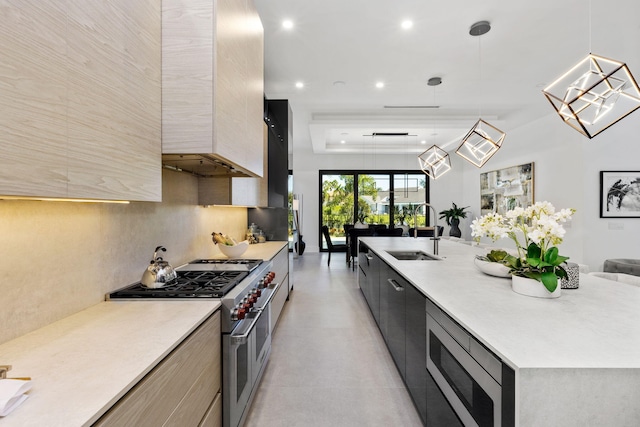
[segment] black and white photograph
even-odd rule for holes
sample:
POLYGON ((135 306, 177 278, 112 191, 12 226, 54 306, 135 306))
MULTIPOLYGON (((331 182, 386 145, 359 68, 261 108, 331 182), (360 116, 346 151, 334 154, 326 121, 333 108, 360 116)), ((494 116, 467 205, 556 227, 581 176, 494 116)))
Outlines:
POLYGON ((600 176, 600 218, 640 218, 640 171, 601 171, 600 176))

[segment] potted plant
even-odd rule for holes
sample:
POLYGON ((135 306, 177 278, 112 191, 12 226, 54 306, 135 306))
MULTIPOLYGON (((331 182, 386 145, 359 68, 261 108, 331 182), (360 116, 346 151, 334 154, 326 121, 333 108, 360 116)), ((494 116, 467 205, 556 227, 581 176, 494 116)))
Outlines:
POLYGON ((490 213, 478 219, 474 220, 471 226, 473 239, 479 242, 480 238, 486 236, 495 241, 501 238, 508 237, 515 242, 517 255, 506 254, 499 262, 507 266, 512 274, 512 289, 516 292, 531 296, 548 297, 554 298, 560 295, 559 279, 566 278, 567 274, 562 265, 569 257, 559 255, 557 246, 562 242, 565 232, 561 224, 570 219, 575 212, 575 209, 563 209, 557 212, 551 203, 545 201, 537 203, 525 209, 518 207, 507 212, 505 216, 495 213, 490 213))
POLYGON ((359 206, 358 209, 357 217, 357 221, 354 225, 354 228, 367 228, 366 220, 368 217, 366 210, 364 206, 359 206))
POLYGON ((394 205, 394 220, 397 226, 403 229, 403 235, 408 235, 409 226, 406 222, 406 218, 410 215, 409 211, 406 206, 402 206, 394 205))
POLYGON ((461 208, 454 203, 452 203, 452 208, 446 210, 440 211, 440 220, 444 218, 447 224, 450 228, 449 235, 455 237, 461 237, 462 233, 459 227, 460 218, 466 218, 467 213, 469 213, 464 211, 469 208, 469 206, 461 208))

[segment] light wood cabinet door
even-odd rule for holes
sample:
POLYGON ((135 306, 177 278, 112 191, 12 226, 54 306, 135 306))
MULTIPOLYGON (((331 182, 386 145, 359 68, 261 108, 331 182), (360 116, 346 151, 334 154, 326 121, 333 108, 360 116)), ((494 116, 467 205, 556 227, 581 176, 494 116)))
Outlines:
POLYGON ((162 148, 165 154, 212 154, 255 176, 262 177, 264 152, 262 144, 263 106, 263 28, 252 0, 164 0, 163 5, 163 60, 162 148))
POLYGON ((198 425, 206 415, 221 387, 221 340, 220 315, 219 310, 197 329, 121 399, 94 425, 99 427, 132 425, 155 427, 164 425, 185 427, 198 425))
POLYGON ((56 197, 151 201, 161 201, 161 117, 160 105, 161 47, 161 11, 159 2, 151 0, 132 2, 125 0, 92 3, 90 7, 80 2, 44 0, 37 2, 14 2, 1 10, 0 43, 4 48, 0 65, 0 155, 5 165, 0 171, 0 195, 39 197, 56 197))

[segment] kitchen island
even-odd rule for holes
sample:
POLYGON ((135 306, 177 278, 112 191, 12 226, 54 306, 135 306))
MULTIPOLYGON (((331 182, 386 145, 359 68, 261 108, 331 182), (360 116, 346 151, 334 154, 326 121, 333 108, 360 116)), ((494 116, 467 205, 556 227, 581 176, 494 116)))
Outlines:
POLYGON ((6 417, 0 419, 3 427, 45 426, 49 427, 90 426, 96 421, 124 396, 201 325, 221 307, 219 301, 152 301, 114 302, 101 303, 18 338, 0 345, 0 362, 14 366, 7 377, 32 377, 32 387, 27 400, 6 417))
POLYGON ((400 261, 386 252, 416 250, 432 253, 433 243, 429 238, 406 238, 366 237, 361 240, 376 255, 515 371, 515 424, 522 426, 638 425, 640 421, 640 335, 640 288, 581 274, 580 287, 574 290, 563 290, 559 299, 541 299, 519 295, 512 291, 510 279, 498 278, 483 274, 473 265, 474 256, 485 254, 487 250, 448 240, 440 240, 439 261, 400 261))

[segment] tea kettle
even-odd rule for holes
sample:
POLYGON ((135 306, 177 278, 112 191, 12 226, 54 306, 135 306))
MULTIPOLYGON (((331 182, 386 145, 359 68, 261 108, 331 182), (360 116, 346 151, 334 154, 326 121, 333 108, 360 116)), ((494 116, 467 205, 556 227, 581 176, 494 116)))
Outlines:
POLYGON ((177 274, 171 265, 160 256, 158 254, 159 251, 166 252, 166 249, 162 246, 155 247, 153 258, 149 265, 142 275, 141 284, 148 288, 162 288, 177 278, 177 274))

